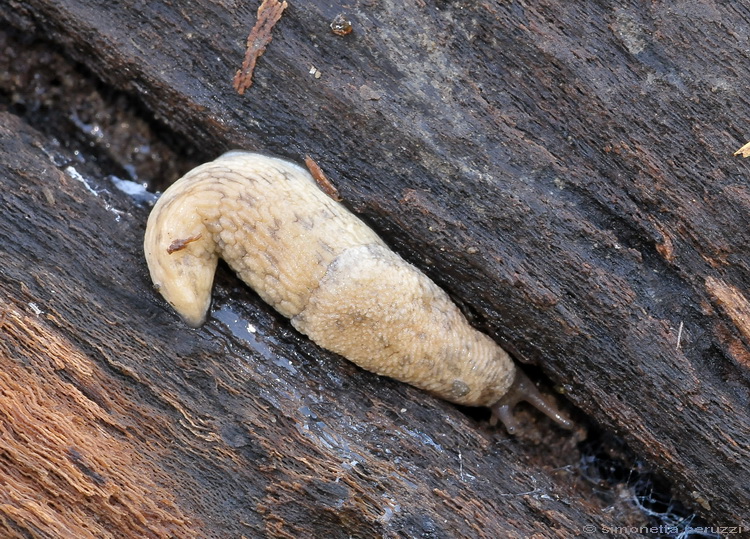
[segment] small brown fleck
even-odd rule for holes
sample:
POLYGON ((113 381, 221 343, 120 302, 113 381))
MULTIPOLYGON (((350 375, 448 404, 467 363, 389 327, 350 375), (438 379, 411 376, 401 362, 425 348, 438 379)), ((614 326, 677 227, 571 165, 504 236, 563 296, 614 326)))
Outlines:
POLYGON ((362 85, 359 89, 359 94, 361 99, 367 101, 377 101, 381 99, 382 93, 372 88, 367 85, 362 85))
POLYGON ((338 202, 342 200, 336 188, 330 181, 316 162, 307 154, 304 159, 306 165, 313 178, 314 178, 318 185, 329 197, 338 202))
POLYGON ((167 253, 171 254, 177 251, 184 249, 188 244, 201 239, 202 234, 200 234, 184 239, 178 239, 173 241, 167 249, 167 253))
POLYGON ((347 19, 343 13, 337 15, 330 24, 331 31, 336 35, 340 36, 344 36, 350 34, 353 30, 351 21, 347 19))

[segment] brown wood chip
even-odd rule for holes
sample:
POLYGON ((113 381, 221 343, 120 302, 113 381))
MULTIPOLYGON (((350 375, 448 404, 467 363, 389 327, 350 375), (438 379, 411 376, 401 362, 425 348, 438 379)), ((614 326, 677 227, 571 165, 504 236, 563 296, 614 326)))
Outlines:
POLYGON ((272 39, 271 32, 276 23, 280 20, 282 14, 288 5, 286 1, 270 0, 264 0, 258 9, 257 20, 248 37, 246 51, 242 66, 235 75, 233 83, 235 89, 241 96, 252 84, 252 77, 257 59, 261 56, 272 39))
POLYGON ((329 197, 338 202, 340 202, 342 199, 338 192, 337 188, 333 185, 316 162, 309 156, 305 156, 304 161, 309 171, 319 186, 329 197))

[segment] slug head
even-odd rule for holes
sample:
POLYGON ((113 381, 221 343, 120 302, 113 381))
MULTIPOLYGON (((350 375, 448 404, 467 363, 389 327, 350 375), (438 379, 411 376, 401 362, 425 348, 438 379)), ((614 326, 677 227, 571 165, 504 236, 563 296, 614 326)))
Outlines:
POLYGON ((197 328, 203 324, 211 301, 211 292, 218 261, 214 240, 196 213, 179 211, 163 197, 157 203, 149 218, 144 243, 144 250, 152 281, 156 289, 190 327, 197 328))
POLYGON ((574 427, 574 423, 563 415, 554 403, 549 403, 541 394, 534 384, 521 370, 517 368, 514 380, 508 391, 503 397, 490 407, 492 414, 490 422, 494 426, 498 420, 502 422, 510 435, 518 432, 519 426, 518 422, 513 415, 513 408, 521 401, 527 402, 549 417, 562 428, 570 430, 574 427))

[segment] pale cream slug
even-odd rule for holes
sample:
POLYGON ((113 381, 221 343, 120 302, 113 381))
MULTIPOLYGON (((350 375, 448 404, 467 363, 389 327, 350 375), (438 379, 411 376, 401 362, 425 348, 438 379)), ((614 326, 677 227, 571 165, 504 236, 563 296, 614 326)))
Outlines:
POLYGON ((415 267, 390 250, 371 228, 320 190, 310 173, 294 163, 256 153, 232 151, 187 173, 160 196, 149 217, 143 247, 154 286, 190 327, 202 325, 209 307, 214 274, 220 256, 239 276, 296 328, 324 348, 336 352, 365 369, 406 382, 459 405, 491 407, 494 420, 501 419, 511 433, 518 428, 511 409, 522 399, 532 404, 566 429, 572 425, 554 406, 546 402, 532 382, 514 365, 509 355, 490 338, 472 327, 446 293, 415 267))

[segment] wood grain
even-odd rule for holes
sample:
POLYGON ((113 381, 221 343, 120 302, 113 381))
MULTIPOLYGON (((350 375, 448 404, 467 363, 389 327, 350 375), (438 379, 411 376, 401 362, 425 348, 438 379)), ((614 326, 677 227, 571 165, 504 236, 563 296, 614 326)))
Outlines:
MULTIPOLYGON (((750 526, 749 351, 745 314, 750 286, 750 197, 746 161, 731 154, 748 139, 747 57, 743 36, 750 34, 750 13, 737 3, 685 1, 676 7, 630 0, 611 6, 594 1, 518 3, 480 2, 354 2, 348 10, 354 30, 349 36, 333 36, 328 25, 341 9, 322 2, 294 3, 286 10, 246 96, 237 96, 231 83, 256 6, 231 2, 196 3, 71 0, 18 0, 0 13, 18 26, 43 32, 112 86, 137 95, 152 114, 212 158, 227 148, 261 149, 300 161, 305 154, 314 155, 350 206, 362 215, 403 255, 428 273, 472 313, 477 324, 520 358, 535 361, 585 417, 624 436, 635 451, 661 470, 711 523, 750 526)), ((275 486, 279 505, 289 502, 292 490, 275 486)))

